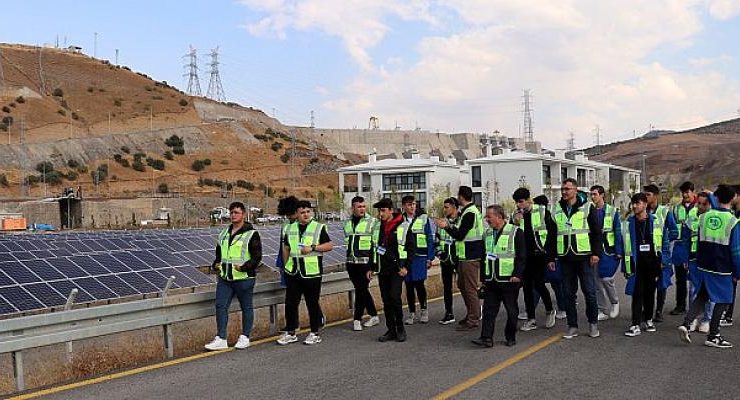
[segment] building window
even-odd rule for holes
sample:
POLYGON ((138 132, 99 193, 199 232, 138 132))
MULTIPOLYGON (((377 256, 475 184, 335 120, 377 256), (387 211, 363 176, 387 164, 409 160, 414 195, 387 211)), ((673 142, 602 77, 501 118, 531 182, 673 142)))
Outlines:
POLYGON ((586 177, 586 170, 584 169, 578 168, 577 171, 577 177, 576 179, 579 187, 583 187, 587 186, 586 177))
POLYGON ((416 173, 388 174, 383 174, 383 191, 411 191, 415 190, 426 191, 426 172, 418 172, 416 173))
POLYGON ((567 167, 561 167, 561 185, 568 177, 568 172, 567 167))
POLYGON ((482 185, 481 172, 481 166, 473 166, 471 170, 472 180, 472 187, 481 187, 482 185))
POLYGON ((393 192, 383 196, 390 198, 396 208, 402 208, 401 200, 404 196, 408 195, 412 195, 415 197, 417 204, 417 208, 424 209, 425 212, 428 212, 427 207, 427 200, 425 192, 393 192))
POLYGON ((362 186, 361 191, 366 193, 372 191, 371 182, 371 178, 370 174, 366 173, 362 173, 362 186))
POLYGON ((550 165, 543 165, 542 168, 543 184, 546 185, 550 185, 552 184, 551 179, 551 169, 550 165))
POLYGON ((478 192, 474 192, 476 193, 473 193, 473 203, 479 207, 479 208, 483 209, 482 202, 482 193, 478 192))

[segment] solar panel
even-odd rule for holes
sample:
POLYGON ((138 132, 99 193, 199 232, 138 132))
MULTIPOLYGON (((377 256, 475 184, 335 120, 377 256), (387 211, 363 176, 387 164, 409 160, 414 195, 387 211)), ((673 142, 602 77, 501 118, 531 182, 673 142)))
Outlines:
POLYGON ((0 297, 0 314, 8 314, 17 312, 17 310, 1 296, 0 297))
MULTIPOLYGON (((152 270, 146 271, 140 271, 139 274, 145 279, 155 286, 160 291, 165 288, 168 278, 156 271, 152 270)), ((174 281, 172 287, 180 287, 178 283, 174 281)))
POLYGON ((103 300, 110 299, 118 297, 114 292, 104 286, 94 278, 89 277, 87 278, 81 278, 74 280, 74 283, 78 285, 92 296, 99 300, 103 300))
POLYGON ((139 294, 140 292, 135 289, 128 284, 123 280, 117 276, 113 275, 107 275, 105 276, 101 276, 97 278, 100 283, 111 290, 116 293, 117 296, 121 297, 139 294))
POLYGON ((204 285, 213 283, 213 281, 207 276, 203 274, 195 268, 186 266, 184 267, 177 267, 176 269, 181 273, 186 276, 197 284, 200 285, 204 285))
POLYGON ((21 284, 26 283, 38 282, 42 280, 30 270, 18 261, 8 262, 0 263, 0 268, 4 273, 10 277, 16 282, 21 284))
POLYGON ((66 302, 66 298, 62 296, 47 283, 43 282, 25 285, 22 287, 47 307, 53 307, 65 304, 66 302))
POLYGON ((126 282, 130 285, 136 288, 142 293, 155 293, 161 291, 161 289, 157 287, 144 278, 139 274, 135 272, 131 272, 129 273, 125 273, 118 275, 122 280, 126 282))
POLYGON ((43 280, 46 281, 61 279, 66 277, 53 267, 45 260, 38 259, 36 260, 31 260, 23 262, 24 265, 43 280))
POLYGON ((69 260, 78 266, 88 274, 93 276, 96 275, 108 274, 110 271, 97 262, 91 257, 88 255, 82 255, 78 256, 69 257, 69 260))
POLYGON ((20 286, 10 286, 6 287, 0 288, 0 295, 13 305, 13 306, 20 311, 29 311, 46 307, 20 286))
POLYGON ((0 286, 6 286, 11 285, 16 283, 10 278, 10 277, 0 270, 0 286))
POLYGON ((127 272, 132 270, 110 254, 101 253, 89 256, 94 260, 100 264, 105 266, 109 271, 114 273, 127 272))
POLYGON ((82 269, 65 257, 55 257, 47 260, 50 264, 66 277, 69 278, 74 278, 83 277, 87 275, 82 269))
POLYGON ((73 282, 69 280, 61 280, 57 281, 49 282, 50 287, 51 286, 64 297, 67 298, 73 289, 78 289, 78 292, 74 302, 77 303, 83 303, 88 302, 96 300, 85 291, 73 282))

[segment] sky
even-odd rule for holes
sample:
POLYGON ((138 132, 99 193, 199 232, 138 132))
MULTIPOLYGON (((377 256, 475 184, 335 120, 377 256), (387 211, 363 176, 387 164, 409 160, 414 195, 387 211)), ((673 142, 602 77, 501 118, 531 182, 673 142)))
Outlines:
POLYGON ((421 129, 444 132, 497 132, 518 137, 523 127, 523 90, 530 90, 534 136, 549 148, 563 148, 572 131, 577 148, 595 144, 597 129, 602 143, 631 138, 652 129, 681 130, 740 116, 740 0, 558 0, 427 0, 349 0, 67 1, 29 1, 4 3, 0 42, 40 45, 80 45, 85 53, 113 61, 118 48, 119 63, 184 89, 188 86, 184 68, 189 47, 197 48, 200 84, 204 94, 209 85, 211 49, 219 48, 220 74, 227 100, 258 108, 288 124, 308 126, 312 110, 317 128, 367 128, 370 115, 379 118, 381 128, 421 129))

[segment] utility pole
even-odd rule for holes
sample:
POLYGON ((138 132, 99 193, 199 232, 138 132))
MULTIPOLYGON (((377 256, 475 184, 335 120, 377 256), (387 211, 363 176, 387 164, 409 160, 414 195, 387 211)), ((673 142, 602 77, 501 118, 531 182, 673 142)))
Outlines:
POLYGON ((643 185, 647 185, 648 183, 647 173, 646 164, 646 157, 647 157, 643 152, 642 157, 642 163, 641 167, 642 173, 642 177, 643 185))
POLYGON ((601 149, 600 126, 597 124, 595 127, 595 136, 596 150, 596 154, 601 154, 601 149))
POLYGON ((292 184, 294 190, 296 186, 296 181, 297 177, 295 169, 296 144, 296 133, 295 129, 291 129, 291 142, 292 146, 291 155, 291 170, 292 184))
POLYGON ((26 180, 27 166, 28 154, 28 150, 25 143, 25 122, 24 117, 21 117, 20 125, 19 140, 21 145, 24 152, 25 157, 23 157, 21 167, 22 171, 21 176, 21 195, 24 197, 28 195, 28 189, 26 180))
POLYGON ((115 49, 115 64, 118 65, 119 63, 119 49, 115 49))
POLYGON ((534 142, 533 129, 532 115, 532 111, 531 90, 525 88, 523 96, 523 128, 522 135, 525 142, 534 142))
POLYGON ((314 112, 312 109, 310 112, 310 128, 313 129, 315 128, 315 117, 314 112))
POLYGON ((575 141, 574 134, 571 130, 569 133, 568 139, 566 143, 566 149, 567 151, 571 151, 575 150, 575 141))
POLYGON ((96 58, 97 58, 97 39, 98 33, 96 32, 94 32, 94 50, 93 57, 96 58))
MULTIPOLYGON (((0 92, 2 92, 3 91, 5 86, 4 75, 2 64, 2 52, 0 49, 0 92)), ((740 114, 740 109, 739 112, 740 114)))
POLYGON ((188 95, 201 96, 201 90, 198 75, 197 55, 197 51, 191 45, 189 53, 183 56, 183 58, 187 58, 188 62, 184 66, 187 72, 182 75, 188 78, 187 91, 188 95))
POLYGON ((210 68, 210 78, 206 97, 210 98, 214 100, 222 102, 226 100, 225 95, 221 81, 218 67, 219 63, 218 58, 218 53, 219 47, 217 46, 216 48, 211 50, 210 57, 211 57, 210 68))
POLYGON ((150 110, 150 116, 149 123, 150 121, 149 128, 150 132, 153 132, 153 104, 149 106, 150 110))
POLYGON ((38 65, 39 71, 40 87, 40 91, 42 95, 46 95, 47 94, 46 89, 44 76, 42 64, 42 48, 43 47, 39 46, 38 51, 38 65))

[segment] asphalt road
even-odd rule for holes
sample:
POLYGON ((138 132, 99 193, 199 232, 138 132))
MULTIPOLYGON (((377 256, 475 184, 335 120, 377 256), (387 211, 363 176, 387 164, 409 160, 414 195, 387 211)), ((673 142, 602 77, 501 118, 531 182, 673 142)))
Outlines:
MULTIPOLYGON (((452 388, 459 391, 455 398, 577 399, 586 398, 613 399, 739 399, 740 391, 735 386, 740 368, 740 327, 723 328, 724 336, 739 347, 727 351, 703 346, 704 335, 693 333, 694 344, 687 345, 679 341, 676 327, 681 321, 680 317, 666 316, 666 322, 658 324, 658 331, 630 339, 622 335, 629 322, 629 305, 623 298, 621 315, 616 319, 600 323, 601 337, 593 339, 586 335, 585 315, 581 315, 581 336, 572 340, 559 339, 519 361, 510 358, 531 351, 532 347, 565 331, 565 320, 559 320, 554 328, 518 333, 518 344, 511 348, 499 344, 489 349, 480 349, 469 343, 479 332, 456 332, 453 326, 442 326, 435 321, 443 314, 441 301, 430 304, 432 323, 408 327, 409 340, 404 343, 378 343, 376 337, 385 331, 383 324, 360 332, 353 332, 349 323, 325 329, 321 345, 305 346, 301 342, 284 347, 269 343, 257 345, 242 351, 235 351, 62 392, 43 398, 54 399, 154 399, 158 398, 189 399, 238 399, 247 398, 270 399, 345 399, 394 398, 413 399, 430 398, 452 388), (476 375, 488 371, 487 375, 471 380, 476 375)), ((458 317, 464 314, 462 300, 455 296, 455 307, 458 317)), ((503 340, 501 316, 497 322, 495 340, 503 340)), ((540 304, 538 319, 543 327, 544 310, 540 304)), ((666 311, 673 307, 671 289, 666 311)), ((584 314, 584 302, 580 300, 579 311, 584 314)))

